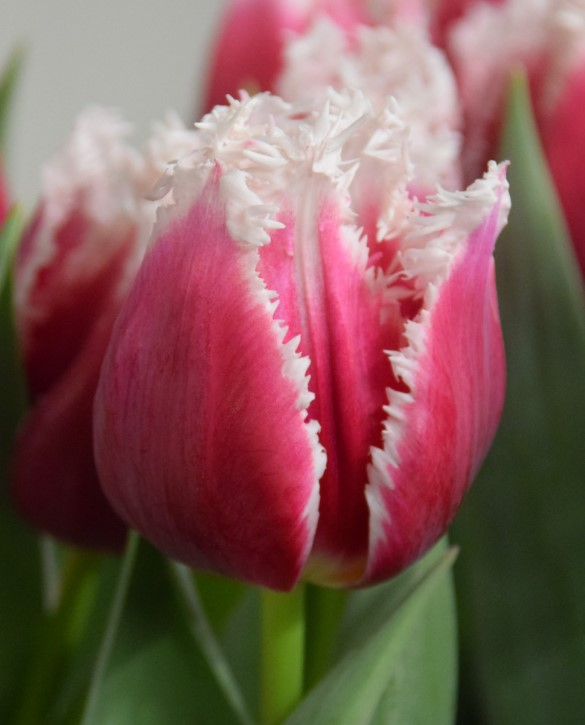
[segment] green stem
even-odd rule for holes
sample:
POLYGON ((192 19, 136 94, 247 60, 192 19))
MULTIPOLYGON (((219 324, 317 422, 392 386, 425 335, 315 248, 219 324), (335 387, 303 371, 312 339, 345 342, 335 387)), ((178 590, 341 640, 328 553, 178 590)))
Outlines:
POLYGON ((262 590, 262 660, 261 683, 261 725, 278 725, 294 708, 303 696, 305 640, 305 587, 301 583, 290 593, 284 594, 268 590, 262 590))
POLYGON ((109 615, 107 624, 94 668, 88 693, 81 718, 81 725, 90 725, 94 720, 101 692, 103 681, 116 637, 126 600, 140 539, 136 532, 131 531, 128 536, 128 540, 109 615))
POLYGON ((308 584, 306 609, 307 613, 306 636, 306 660, 305 687, 307 691, 313 688, 329 671, 339 631, 339 627, 344 610, 348 592, 341 590, 324 588, 308 584))
POLYGON ((75 647, 91 610, 91 601, 95 586, 99 559, 96 555, 84 552, 72 551, 67 557, 62 577, 61 594, 56 610, 46 616, 41 635, 39 646, 22 688, 20 704, 12 721, 16 725, 37 725, 45 720, 68 659, 75 647))

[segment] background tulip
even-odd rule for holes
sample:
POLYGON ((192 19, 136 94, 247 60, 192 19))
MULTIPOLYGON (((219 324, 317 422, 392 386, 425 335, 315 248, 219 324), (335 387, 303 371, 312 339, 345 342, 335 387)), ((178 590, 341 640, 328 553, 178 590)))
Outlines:
POLYGON ((212 51, 210 69, 203 108, 207 111, 216 105, 225 103, 226 95, 236 95, 241 88, 252 92, 274 90, 283 66, 285 47, 294 36, 304 34, 316 19, 327 17, 351 37, 357 26, 391 22, 396 17, 412 19, 421 16, 419 3, 411 0, 401 0, 391 3, 367 3, 363 0, 310 0, 304 3, 293 0, 230 0, 212 51))
POLYGON ((585 273, 585 216, 581 202, 583 191, 581 160, 585 154, 584 120, 582 99, 585 91, 585 4, 579 0, 548 0, 542 3, 531 0, 509 0, 499 3, 470 3, 466 14, 445 29, 445 46, 450 57, 459 83, 465 118, 465 140, 464 157, 468 178, 474 178, 487 159, 493 156, 499 140, 504 117, 506 91, 510 73, 519 66, 527 70, 536 121, 545 152, 567 220, 581 268, 585 273))
POLYGON ((281 72, 274 82, 277 93, 288 101, 309 101, 321 98, 327 88, 359 88, 369 99, 375 110, 381 110, 391 95, 399 105, 401 117, 410 127, 409 157, 413 165, 414 192, 423 195, 433 192, 437 183, 452 189, 460 188, 460 129, 462 122, 455 78, 444 53, 432 44, 423 28, 413 24, 399 24, 396 28, 355 26, 351 39, 342 26, 322 16, 301 35, 289 38, 283 51, 284 64, 281 72))
POLYGON ((391 576, 425 551, 444 532, 492 439, 503 403, 504 367, 491 253, 509 205, 503 169, 495 167, 465 192, 441 193, 421 204, 409 196, 408 129, 389 107, 375 114, 364 95, 331 92, 319 112, 266 95, 232 102, 202 119, 198 147, 176 171, 173 183, 174 204, 160 213, 154 245, 119 316, 102 371, 95 407, 96 460, 106 494, 121 517, 168 554, 190 564, 280 589, 290 589, 301 576, 326 585, 364 585, 391 576), (379 185, 379 239, 362 236, 358 199, 374 177, 379 185))
POLYGON ((155 141, 147 158, 140 155, 123 141, 130 128, 115 115, 97 108, 84 112, 78 119, 68 145, 44 170, 42 201, 19 247, 15 272, 15 311, 17 328, 32 407, 21 427, 13 462, 13 490, 20 512, 34 525, 58 537, 80 545, 115 548, 122 544, 126 529, 105 500, 98 483, 92 452, 92 404, 100 366, 115 318, 142 257, 151 228, 155 205, 144 198, 165 166, 155 162, 157 150, 155 141))

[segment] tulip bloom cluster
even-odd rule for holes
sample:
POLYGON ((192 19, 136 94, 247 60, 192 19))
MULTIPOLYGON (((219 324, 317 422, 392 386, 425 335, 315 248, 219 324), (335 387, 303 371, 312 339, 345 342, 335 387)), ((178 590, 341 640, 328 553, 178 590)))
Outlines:
POLYGON ((332 586, 363 586, 391 576, 419 556, 445 531, 492 440, 503 405, 504 359, 495 293, 492 249, 510 206, 504 168, 494 165, 464 192, 441 191, 420 201, 411 192, 417 186, 409 156, 408 130, 394 101, 375 111, 363 93, 328 91, 320 104, 289 104, 270 94, 230 101, 197 123, 197 142, 159 189, 170 194, 159 213, 152 244, 118 318, 103 365, 95 403, 95 456, 103 489, 120 517, 169 555, 187 563, 279 589, 289 589, 301 578, 332 586))

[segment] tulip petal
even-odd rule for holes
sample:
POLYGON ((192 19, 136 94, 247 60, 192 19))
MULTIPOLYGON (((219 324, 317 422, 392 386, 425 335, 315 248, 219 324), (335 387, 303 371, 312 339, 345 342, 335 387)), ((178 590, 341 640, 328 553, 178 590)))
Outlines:
POLYGON ((214 51, 205 104, 206 112, 218 104, 223 104, 228 94, 235 95, 241 88, 251 91, 271 89, 282 65, 282 48, 286 31, 301 29, 304 14, 294 7, 294 3, 270 0, 232 0, 228 7, 214 51))
POLYGON ((320 483, 320 512, 315 542, 303 577, 321 583, 333 584, 360 576, 365 566, 368 534, 368 512, 364 495, 369 450, 374 441, 380 441, 386 388, 391 372, 384 349, 398 347, 402 332, 402 321, 397 305, 388 304, 383 276, 368 267, 368 244, 352 226, 342 224, 339 206, 320 191, 323 182, 308 180, 295 200, 296 214, 286 215, 284 229, 274 233, 269 244, 261 248, 260 273, 267 286, 277 292, 279 301, 277 316, 286 322, 291 337, 298 335, 300 352, 309 359, 310 389, 315 398, 309 407, 309 417, 320 424, 319 440, 327 452, 327 465, 320 483))
MULTIPOLYGON (((402 23, 395 28, 358 26, 351 38, 342 26, 323 16, 304 33, 288 41, 284 53, 284 65, 276 84, 278 94, 289 101, 318 102, 327 88, 358 88, 367 96, 376 112, 386 108, 390 95, 398 106, 400 119, 409 127, 409 159, 414 168, 417 195, 421 197, 434 190, 437 182, 449 188, 459 188, 460 180, 459 157, 461 115, 455 78, 444 53, 433 45, 420 27, 402 23)), ((369 194, 380 189, 376 179, 371 180, 369 194)), ((375 229, 370 238, 376 238, 375 229)), ((376 203, 378 214, 381 205, 376 203)))
MULTIPOLYGON (((409 393, 390 391, 384 449, 373 449, 369 484, 366 494, 370 511, 370 547, 368 567, 361 584, 375 582, 394 574, 415 559, 444 533, 486 453, 495 432, 503 405, 505 361, 497 306, 492 252, 508 203, 503 169, 492 168, 482 182, 476 182, 477 194, 491 200, 491 209, 484 219, 468 236, 462 248, 453 258, 447 277, 429 296, 419 318, 407 324, 408 346, 390 357, 395 374, 407 384, 409 393)), ((472 187, 461 195, 461 207, 473 199, 472 187)))
POLYGON ((166 227, 145 260, 129 298, 119 317, 102 372, 95 405, 95 443, 98 468, 107 496, 120 515, 166 553, 189 564, 280 589, 290 589, 298 579, 312 544, 317 517, 318 481, 324 466, 324 455, 317 441, 317 425, 305 421, 308 402, 306 363, 294 351, 295 342, 283 343, 285 331, 274 319, 275 304, 257 274, 258 249, 234 241, 226 226, 226 210, 219 189, 221 173, 218 168, 188 211, 166 227))
POLYGON ((111 228, 108 241, 112 245, 108 254, 98 243, 105 232, 80 213, 70 214, 62 227, 55 229, 51 244, 45 249, 44 213, 42 209, 20 245, 16 268, 17 318, 29 390, 33 404, 19 431, 12 468, 12 482, 15 501, 22 515, 35 526, 71 543, 96 548, 119 549, 124 544, 125 528, 109 506, 100 488, 93 460, 91 424, 93 397, 112 325, 119 308, 120 289, 134 264, 136 249, 135 228, 127 221, 111 228), (92 265, 88 257, 94 254, 96 259, 92 265))
POLYGON ((294 0, 230 0, 213 53, 205 101, 205 112, 226 101, 226 95, 236 95, 242 88, 252 93, 263 91, 274 91, 276 81, 282 69, 284 48, 289 37, 293 34, 303 32, 315 17, 326 16, 350 34, 360 24, 372 23, 372 19, 362 0, 313 0, 309 3, 299 3, 294 0))
POLYGON ((97 480, 92 451, 92 400, 112 326, 141 258, 154 214, 154 205, 143 200, 143 185, 149 184, 149 173, 139 155, 123 140, 129 128, 114 113, 92 107, 80 115, 68 144, 43 170, 43 200, 18 249, 15 268, 14 301, 16 324, 31 404, 18 435, 12 471, 14 497, 23 516, 34 525, 70 543, 100 548, 121 548, 124 540, 124 527, 108 505, 97 480))
POLYGON ((585 279, 585 206, 583 202, 583 160, 585 156, 585 118, 583 102, 585 95, 585 54, 580 62, 566 81, 564 89, 553 110, 548 117, 543 114, 538 120, 544 148, 563 208, 580 265, 585 279))
POLYGON ((93 461, 92 440, 92 405, 102 357, 109 337, 110 326, 101 324, 65 376, 45 395, 40 397, 25 419, 20 429, 13 460, 12 473, 13 494, 17 506, 24 518, 34 526, 68 542, 92 548, 118 550, 123 547, 127 529, 113 511, 101 490, 93 461))

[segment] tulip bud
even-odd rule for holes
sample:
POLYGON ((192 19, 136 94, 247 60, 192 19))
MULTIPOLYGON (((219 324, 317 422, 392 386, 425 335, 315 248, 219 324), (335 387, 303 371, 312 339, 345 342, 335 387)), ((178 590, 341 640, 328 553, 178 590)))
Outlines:
POLYGON ((116 316, 142 258, 154 219, 155 204, 144 197, 165 167, 155 162, 156 148, 146 159, 124 142, 130 128, 110 112, 92 108, 80 115, 68 145, 44 170, 42 200, 17 252, 14 286, 16 327, 32 406, 20 429, 13 464, 13 490, 20 513, 33 525, 60 538, 79 545, 114 548, 122 545, 126 528, 110 508, 99 487, 92 451, 92 405, 100 367, 116 316))
POLYGON ((198 140, 192 154, 175 166, 171 202, 159 211, 153 243, 117 320, 101 372, 94 410, 95 455, 103 490, 120 516, 167 554, 189 564, 279 589, 289 589, 301 578, 331 586, 364 586, 392 576, 420 555, 444 533, 492 440, 503 404, 504 359, 495 292, 492 249, 510 205, 504 169, 492 164, 484 177, 462 192, 441 191, 420 201, 408 193, 413 184, 408 131, 392 101, 376 113, 362 93, 329 91, 319 109, 262 94, 218 107, 198 124, 198 140), (365 214, 364 194, 376 184, 377 192, 365 214))

